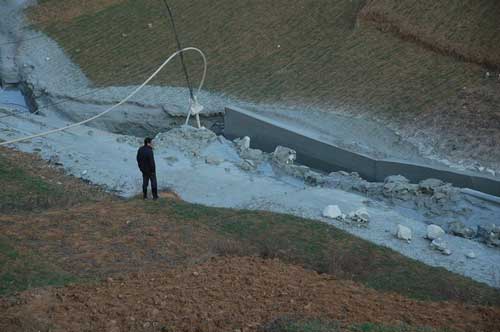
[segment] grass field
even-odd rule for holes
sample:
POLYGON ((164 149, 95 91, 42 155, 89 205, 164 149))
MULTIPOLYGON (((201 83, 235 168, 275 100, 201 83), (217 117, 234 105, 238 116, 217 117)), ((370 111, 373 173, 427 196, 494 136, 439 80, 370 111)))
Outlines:
MULTIPOLYGON (((360 106, 393 113, 423 110, 431 106, 454 100, 457 92, 464 87, 496 86, 484 78, 485 70, 479 66, 428 51, 417 44, 403 40, 396 35, 381 32, 378 25, 362 24, 371 17, 381 17, 399 27, 408 21, 408 30, 419 32, 412 26, 426 26, 439 49, 446 49, 437 42, 457 43, 468 52, 475 50, 488 62, 500 64, 499 35, 494 28, 497 5, 492 2, 488 7, 476 5, 471 13, 450 0, 433 7, 426 2, 410 1, 370 1, 365 7, 365 1, 248 1, 244 2, 220 1, 214 6, 206 3, 172 0, 171 4, 175 11, 178 26, 184 45, 194 45, 204 50, 210 60, 210 73, 207 85, 209 89, 223 92, 258 101, 303 101, 344 106, 360 106), (481 34, 450 33, 454 20, 461 20, 460 12, 475 19, 464 23, 463 30, 481 20, 481 34), (434 27, 418 20, 419 16, 434 18, 428 15, 431 10, 434 15, 446 16, 447 21, 434 27), (363 19, 359 20, 358 15, 363 8, 363 19)), ((67 0, 62 7, 59 0, 45 0, 42 5, 31 10, 33 16, 49 34, 56 38, 96 84, 109 81, 113 76, 116 84, 142 83, 145 73, 159 65, 175 48, 174 40, 160 1, 97 1, 103 10, 77 14, 67 0), (70 14, 69 19, 45 19, 48 10, 62 18, 70 14)), ((173 66, 156 83, 174 85, 185 85, 178 66, 173 66)), ((193 77, 199 77, 199 59, 188 56, 193 77)))
POLYGON ((0 182, 2 186, 0 193, 0 213, 11 213, 15 212, 20 213, 31 212, 56 207, 62 208, 84 203, 110 198, 103 190, 83 184, 75 178, 66 177, 62 174, 58 177, 53 176, 53 171, 54 165, 49 165, 40 159, 34 156, 24 155, 21 157, 17 154, 3 147, 0 151, 0 182))

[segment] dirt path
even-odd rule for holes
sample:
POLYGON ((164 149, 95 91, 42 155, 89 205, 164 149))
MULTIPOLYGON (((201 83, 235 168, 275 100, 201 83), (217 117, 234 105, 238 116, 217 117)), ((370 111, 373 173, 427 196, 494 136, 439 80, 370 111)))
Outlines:
POLYGON ((322 317, 340 321, 346 325, 365 322, 376 322, 394 326, 404 323, 414 326, 447 327, 462 331, 497 331, 500 324, 500 309, 462 305, 453 303, 427 303, 410 300, 398 295, 382 294, 347 281, 341 281, 274 260, 264 260, 253 258, 227 258, 212 260, 202 265, 151 274, 135 274, 123 279, 116 280, 110 279, 98 285, 72 286, 61 289, 42 290, 24 293, 16 304, 10 304, 5 300, 0 303, 0 309, 6 313, 0 320, 0 330, 5 331, 18 331, 21 326, 31 326, 39 329, 51 325, 51 331, 228 331, 257 331, 259 326, 284 315, 297 315, 303 317, 322 317))

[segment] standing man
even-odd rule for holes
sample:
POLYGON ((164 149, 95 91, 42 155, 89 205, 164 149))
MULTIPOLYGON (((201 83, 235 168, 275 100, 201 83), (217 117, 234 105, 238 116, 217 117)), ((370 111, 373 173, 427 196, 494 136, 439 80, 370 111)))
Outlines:
POLYGON ((157 181, 155 172, 156 170, 153 149, 152 139, 148 137, 144 141, 144 146, 140 147, 137 153, 137 161, 139 168, 142 173, 143 177, 143 197, 146 201, 147 197, 147 193, 149 182, 151 182, 153 200, 158 200, 157 185, 157 181))

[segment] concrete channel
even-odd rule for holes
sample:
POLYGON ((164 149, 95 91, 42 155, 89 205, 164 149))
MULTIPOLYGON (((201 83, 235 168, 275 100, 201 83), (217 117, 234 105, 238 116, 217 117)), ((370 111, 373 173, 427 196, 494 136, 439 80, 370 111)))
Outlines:
MULTIPOLYGON (((238 137, 249 136, 252 141, 252 147, 261 149, 267 152, 271 152, 279 145, 294 149, 297 153, 297 162, 326 172, 341 171, 357 172, 368 181, 382 182, 388 175, 402 175, 415 183, 430 178, 436 178, 450 183, 459 188, 467 188, 491 195, 500 197, 500 180, 493 178, 444 168, 432 167, 411 163, 401 160, 394 160, 376 159, 338 147, 308 133, 303 133, 296 129, 288 128, 276 121, 236 107, 227 107, 225 111, 224 124, 224 134, 226 138, 233 139, 238 137)), ((496 200, 495 196, 489 200, 496 200)))

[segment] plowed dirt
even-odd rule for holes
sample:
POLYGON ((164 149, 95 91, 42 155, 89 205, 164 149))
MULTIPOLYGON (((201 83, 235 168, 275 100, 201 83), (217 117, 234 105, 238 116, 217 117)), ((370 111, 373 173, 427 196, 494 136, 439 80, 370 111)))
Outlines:
POLYGON ((0 331, 40 330, 65 331, 257 331, 260 327, 278 317, 289 315, 333 319, 345 326, 355 323, 369 322, 397 325, 404 323, 414 326, 447 327, 462 331, 500 331, 500 309, 451 303, 431 303, 414 301, 395 294, 383 294, 348 281, 342 281, 275 260, 264 260, 256 258, 217 258, 197 266, 179 268, 160 273, 132 274, 123 279, 111 279, 96 285, 80 285, 25 292, 15 301, 1 300, 0 311, 5 313, 0 320, 0 331))

